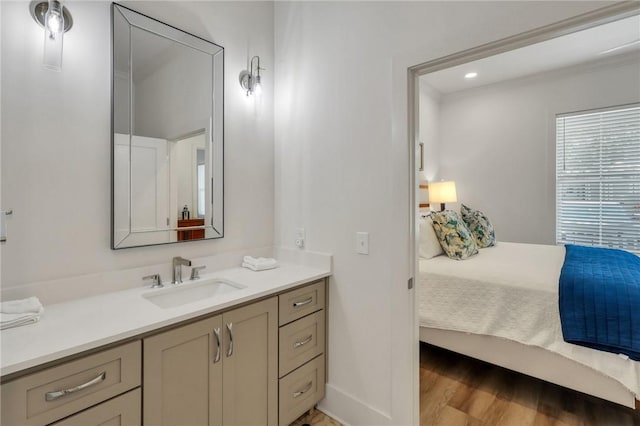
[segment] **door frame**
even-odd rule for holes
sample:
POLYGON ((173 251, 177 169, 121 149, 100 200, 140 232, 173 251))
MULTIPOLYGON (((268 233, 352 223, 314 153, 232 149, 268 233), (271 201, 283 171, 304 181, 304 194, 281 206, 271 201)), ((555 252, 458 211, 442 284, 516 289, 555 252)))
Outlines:
MULTIPOLYGON (((415 286, 419 275, 419 263, 418 254, 419 230, 416 226, 416 219, 419 213, 419 189, 417 185, 419 178, 417 161, 418 145, 419 101, 419 77, 426 74, 477 60, 587 29, 632 16, 640 14, 640 1, 623 1, 525 32, 502 39, 414 65, 406 68, 407 112, 406 120, 407 126, 409 160, 408 164, 413 173, 409 173, 409 238, 410 244, 409 255, 411 260, 409 275, 415 286)), ((413 397, 412 406, 413 424, 420 425, 419 348, 419 320, 416 291, 411 291, 409 310, 413 317, 412 341, 408 343, 414 348, 412 368, 413 372, 412 389, 413 397)))

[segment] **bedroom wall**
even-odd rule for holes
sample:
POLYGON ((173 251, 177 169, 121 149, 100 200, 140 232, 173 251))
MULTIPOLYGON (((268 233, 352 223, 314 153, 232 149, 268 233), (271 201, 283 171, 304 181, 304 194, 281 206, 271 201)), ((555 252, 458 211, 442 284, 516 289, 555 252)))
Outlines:
POLYGON ((418 348, 407 344, 413 331, 412 294, 406 287, 412 268, 409 231, 409 149, 406 137, 407 67, 440 57, 601 7, 608 3, 580 2, 470 2, 277 2, 275 8, 276 97, 275 106, 276 244, 293 247, 296 227, 306 228, 306 249, 333 253, 333 275, 330 282, 329 308, 328 377, 327 396, 321 407, 351 425, 412 424, 413 400, 406 384, 417 383, 417 372, 412 369, 412 356, 418 348), (370 232, 370 255, 356 255, 356 234, 359 230, 370 232))
POLYGON ((15 214, 7 220, 9 238, 2 248, 2 289, 38 282, 156 264, 169 264, 173 256, 196 258, 273 245, 274 200, 273 166, 273 2, 213 2, 125 1, 124 5, 219 44, 225 48, 225 238, 218 240, 114 251, 110 249, 110 97, 110 1, 65 1, 73 16, 75 26, 65 35, 63 68, 59 74, 42 69, 43 32, 29 14, 28 2, 1 2, 2 120, 2 208, 13 208, 15 214), (263 74, 264 89, 261 104, 246 96, 238 83, 238 77, 252 55, 260 55, 264 67, 272 69, 263 74))
POLYGON ((498 240, 504 241, 549 244, 555 244, 555 114, 640 102, 640 54, 636 53, 585 65, 574 67, 443 96, 440 105, 440 124, 439 169, 440 176, 455 180, 459 203, 447 204, 448 208, 459 208, 460 202, 485 211, 493 222, 498 240))
POLYGON ((435 181, 438 175, 439 169, 439 149, 440 131, 439 127, 440 121, 440 93, 425 82, 421 81, 419 85, 419 118, 418 123, 419 127, 418 132, 419 136, 418 141, 424 143, 423 154, 423 159, 424 171, 419 173, 420 179, 429 182, 435 181))

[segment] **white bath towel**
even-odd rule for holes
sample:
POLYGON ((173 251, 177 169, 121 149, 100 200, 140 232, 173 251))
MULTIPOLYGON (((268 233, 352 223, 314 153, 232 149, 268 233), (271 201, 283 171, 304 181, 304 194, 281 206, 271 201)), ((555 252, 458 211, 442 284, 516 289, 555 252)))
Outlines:
POLYGON ((32 297, 24 299, 9 301, 0 303, 0 329, 4 329, 24 325, 31 324, 39 321, 40 316, 44 310, 42 305, 37 297, 32 297))
POLYGON ((250 264, 243 262, 242 267, 255 271, 262 271, 276 268, 278 267, 277 263, 272 265, 268 265, 258 266, 250 264))
POLYGON ((249 256, 244 256, 242 266, 249 269, 256 271, 266 270, 276 268, 278 264, 277 260, 272 258, 256 258, 249 256))
POLYGON ((243 263, 249 264, 259 268, 264 267, 271 267, 275 265, 277 265, 277 260, 272 258, 264 258, 262 257, 256 258, 249 256, 244 256, 243 261, 243 263))

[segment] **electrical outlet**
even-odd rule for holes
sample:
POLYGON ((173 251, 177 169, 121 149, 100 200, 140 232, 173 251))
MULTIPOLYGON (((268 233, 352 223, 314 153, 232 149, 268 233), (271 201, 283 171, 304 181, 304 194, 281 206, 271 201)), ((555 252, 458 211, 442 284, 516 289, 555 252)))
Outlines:
POLYGON ((368 232, 357 232, 356 236, 357 252, 359 254, 369 255, 369 236, 368 232))
POLYGON ((296 229, 295 240, 295 245, 299 248, 304 248, 305 244, 305 229, 303 228, 298 228, 296 229))

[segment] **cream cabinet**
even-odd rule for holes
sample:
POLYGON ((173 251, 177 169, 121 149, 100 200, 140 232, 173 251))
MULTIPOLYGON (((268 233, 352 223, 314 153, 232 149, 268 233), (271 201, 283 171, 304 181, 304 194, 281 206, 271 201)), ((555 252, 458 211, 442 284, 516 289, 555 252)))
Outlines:
POLYGON ((214 425, 277 425, 278 371, 278 312, 277 297, 269 299, 232 310, 219 315, 161 333, 144 339, 143 423, 147 425, 172 425, 181 424, 214 425))
POLYGON ((305 412, 313 408, 318 401, 325 397, 325 358, 326 344, 325 331, 326 327, 325 290, 325 280, 320 281, 279 295, 279 425, 287 426, 305 412))
POLYGON ((55 423, 50 426, 132 426, 141 424, 141 413, 140 409, 141 399, 141 394, 140 387, 129 392, 112 399, 55 423))
POLYGON ((1 425, 44 425, 70 426, 79 425, 214 425, 218 426, 287 425, 324 398, 326 338, 325 280, 320 280, 260 301, 158 332, 148 333, 136 340, 107 348, 1 383, 1 425))
MULTIPOLYGON (((141 376, 141 347, 140 340, 67 362, 2 384, 2 409, 1 422, 2 426, 19 425, 45 425, 94 406, 100 407, 101 403, 140 386, 141 376)), ((137 404, 138 416, 131 415, 132 397, 128 397, 125 405, 119 404, 116 409, 111 405, 113 416, 109 419, 101 417, 106 408, 97 408, 88 414, 84 414, 81 420, 84 425, 100 424, 118 417, 118 410, 122 409, 128 425, 140 424, 139 413, 139 397, 137 404)))

